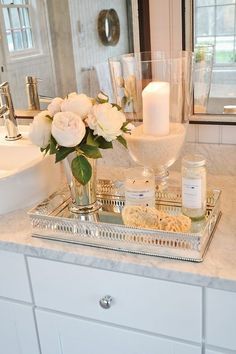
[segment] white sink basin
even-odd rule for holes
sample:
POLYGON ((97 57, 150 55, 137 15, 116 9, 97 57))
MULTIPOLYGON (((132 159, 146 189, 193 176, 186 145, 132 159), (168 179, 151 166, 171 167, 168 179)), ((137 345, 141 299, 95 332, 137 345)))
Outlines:
POLYGON ((19 126, 19 130, 24 138, 16 141, 7 142, 4 138, 5 136, 5 131, 4 127, 0 127, 0 214, 2 214, 18 209, 34 205, 44 199, 57 190, 61 181, 61 171, 60 164, 55 164, 54 162, 55 156, 48 156, 44 157, 39 148, 33 145, 28 138, 28 126, 19 126))

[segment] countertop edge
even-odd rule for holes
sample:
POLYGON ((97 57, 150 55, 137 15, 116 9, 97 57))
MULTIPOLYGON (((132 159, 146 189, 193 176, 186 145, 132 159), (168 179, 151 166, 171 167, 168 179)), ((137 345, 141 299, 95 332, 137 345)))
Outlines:
MULTIPOLYGON (((138 264, 131 261, 129 257, 128 261, 125 259, 126 253, 118 251, 110 251, 116 254, 119 253, 123 260, 113 260, 102 257, 102 255, 92 256, 80 253, 76 249, 76 252, 55 250, 46 247, 42 247, 22 244, 1 240, 0 241, 0 249, 4 251, 19 253, 23 254, 25 256, 33 257, 77 265, 88 267, 97 268, 105 270, 123 273, 150 278, 187 284, 189 285, 196 286, 207 287, 222 290, 236 292, 236 281, 218 277, 204 275, 185 271, 178 271, 171 269, 153 267, 149 265, 138 264)), ((144 256, 149 258, 159 258, 164 262, 169 260, 162 257, 144 256)), ((135 255, 136 261, 140 256, 143 260, 143 256, 135 255)), ((83 245, 78 247, 86 248, 91 246, 83 245)), ((179 261, 185 263, 187 261, 179 261)))

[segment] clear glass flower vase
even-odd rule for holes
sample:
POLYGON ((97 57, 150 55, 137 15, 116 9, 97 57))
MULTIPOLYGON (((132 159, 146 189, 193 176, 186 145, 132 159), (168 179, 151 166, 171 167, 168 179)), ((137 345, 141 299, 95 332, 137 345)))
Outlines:
POLYGON ((72 160, 76 157, 76 153, 74 152, 67 156, 67 158, 63 160, 63 164, 66 177, 68 185, 70 190, 71 196, 71 203, 69 208, 72 213, 84 215, 94 213, 98 211, 101 205, 97 200, 96 195, 96 187, 97 183, 96 176, 96 159, 88 159, 92 169, 92 174, 91 178, 87 184, 83 185, 74 177, 72 172, 71 165, 72 160))

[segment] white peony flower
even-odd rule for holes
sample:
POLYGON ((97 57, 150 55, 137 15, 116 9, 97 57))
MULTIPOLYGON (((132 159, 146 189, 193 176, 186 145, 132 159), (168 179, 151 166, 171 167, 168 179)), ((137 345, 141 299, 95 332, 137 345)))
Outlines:
POLYGON ((51 135, 51 133, 52 119, 48 118, 47 115, 51 116, 50 115, 50 112, 47 110, 41 112, 35 116, 33 121, 30 125, 29 130, 29 137, 32 142, 36 145, 42 148, 46 148, 49 143, 51 135))
POLYGON ((92 101, 89 97, 84 94, 78 94, 72 93, 62 102, 61 107, 61 111, 64 112, 73 112, 79 115, 82 119, 86 118, 92 106, 92 101))
POLYGON ((116 139, 120 135, 122 134, 121 128, 126 119, 124 114, 115 107, 108 103, 98 105, 94 105, 86 121, 89 127, 94 130, 94 134, 104 137, 105 140, 109 142, 116 139))
POLYGON ((72 92, 70 93, 69 93, 67 98, 71 98, 79 94, 76 93, 78 92, 72 92))
POLYGON ((72 112, 58 112, 54 117, 52 124, 52 134, 55 139, 59 145, 66 147, 73 147, 79 144, 82 140, 85 135, 86 130, 85 125, 82 120, 80 116, 72 112))
POLYGON ((54 98, 48 106, 48 108, 47 108, 50 113, 50 114, 52 117, 57 113, 61 111, 61 105, 63 101, 63 99, 59 97, 55 97, 57 98, 54 98))

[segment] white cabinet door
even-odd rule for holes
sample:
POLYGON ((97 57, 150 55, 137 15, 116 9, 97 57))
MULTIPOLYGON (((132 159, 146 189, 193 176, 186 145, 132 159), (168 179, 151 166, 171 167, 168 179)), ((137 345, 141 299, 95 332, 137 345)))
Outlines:
POLYGON ((24 256, 21 254, 5 251, 0 250, 0 296, 6 297, 27 302, 32 302, 26 266, 24 256))
POLYGON ((160 338, 150 335, 104 324, 88 320, 75 318, 59 314, 55 314, 40 310, 36 310, 36 316, 38 325, 40 342, 42 351, 42 354, 122 354, 197 354, 201 354, 201 347, 177 342, 168 339, 160 338))
POLYGON ((31 306, 16 303, 4 300, 0 300, 0 353, 5 354, 39 354, 39 349, 35 326, 34 318, 31 306))
POLYGON ((207 289, 206 294, 206 341, 207 345, 215 346, 222 348, 226 348, 235 352, 236 352, 236 293, 227 291, 212 289, 207 289))

